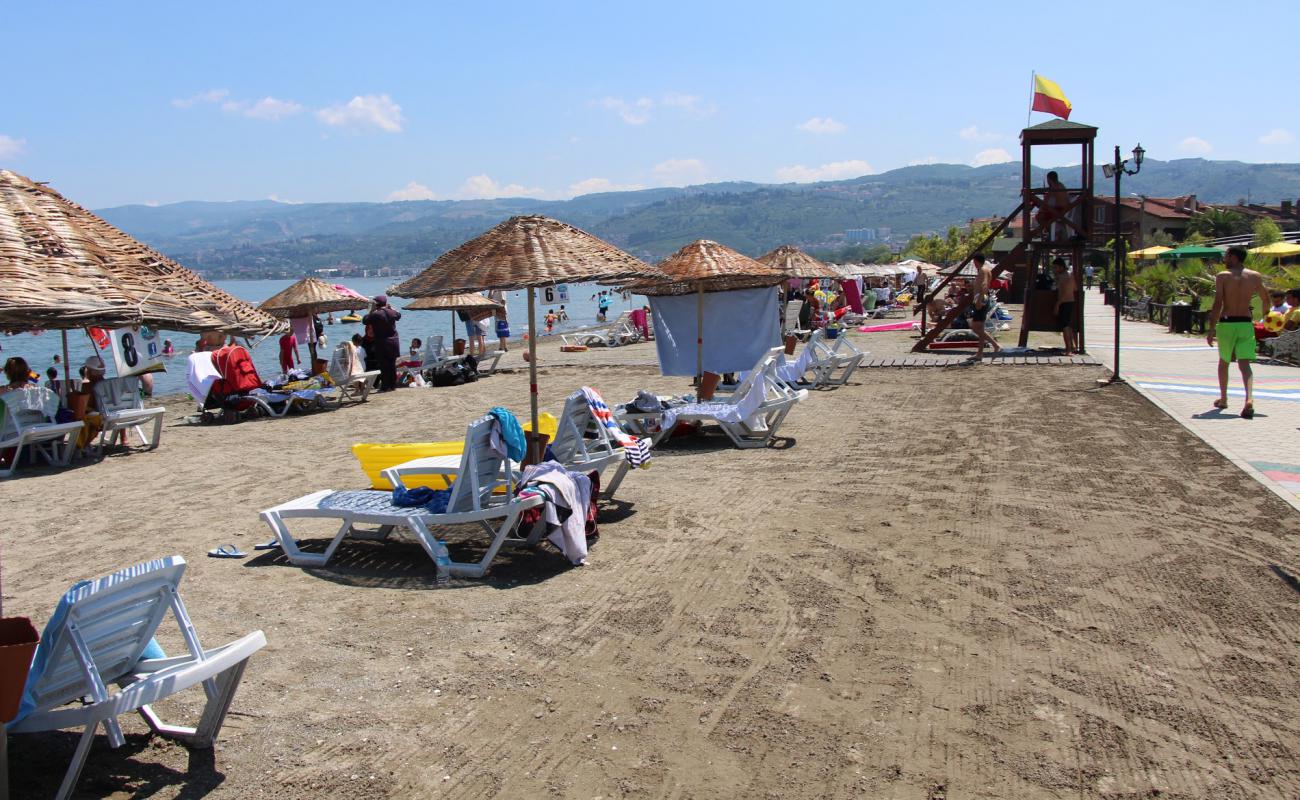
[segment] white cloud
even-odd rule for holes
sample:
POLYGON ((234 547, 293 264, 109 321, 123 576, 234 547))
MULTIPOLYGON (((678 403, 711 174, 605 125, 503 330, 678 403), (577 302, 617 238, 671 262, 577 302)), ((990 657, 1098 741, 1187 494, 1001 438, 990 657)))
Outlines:
POLYGON ((661 182, 667 183, 697 181, 703 180, 707 170, 705 165, 700 159, 690 158, 688 159, 668 159, 654 166, 652 170, 661 182))
POLYGON ((6 135, 0 134, 0 158, 10 158, 19 156, 25 151, 26 145, 26 140, 12 137, 6 135))
POLYGON ((842 133, 847 129, 845 125, 837 121, 830 117, 814 117, 796 126, 800 130, 815 134, 838 134, 842 133))
POLYGON ((975 124, 962 129, 958 133, 959 137, 967 141, 986 142, 992 142, 1006 138, 1001 134, 994 132, 980 130, 975 124))
POLYGON ((939 159, 935 156, 931 155, 919 159, 908 162, 907 166, 929 165, 939 163, 939 159))
POLYGON ((273 193, 273 194, 268 195, 267 199, 277 203, 292 205, 304 204, 304 201, 285 199, 273 193))
POLYGON ((1203 139, 1195 136, 1189 136, 1181 141, 1178 145, 1178 149, 1182 152, 1197 155, 1204 155, 1212 152, 1212 147, 1210 143, 1203 139))
POLYGON ((359 129, 376 129, 391 133, 401 133, 404 120, 400 107, 387 94, 355 96, 345 104, 328 106, 317 111, 316 116, 324 124, 333 127, 341 127, 359 129))
POLYGON ((872 173, 873 169, 869 163, 863 160, 847 160, 849 161, 833 162, 814 167, 799 165, 784 167, 777 169, 775 174, 778 181, 803 183, 820 181, 846 179, 872 173))
POLYGON ((1017 160, 1003 148, 990 148, 981 151, 976 154, 971 162, 972 166, 979 167, 994 164, 1009 162, 1017 160))
POLYGON ((716 107, 711 103, 705 104, 699 96, 675 92, 670 92, 663 95, 660 101, 664 107, 679 108, 696 115, 705 116, 716 112, 716 107))
POLYGON ((625 123, 631 125, 642 125, 650 120, 650 111, 654 105, 654 101, 646 97, 642 97, 632 101, 628 101, 621 98, 611 97, 606 97, 597 102, 597 105, 606 110, 616 112, 625 123))
POLYGON ((534 187, 526 187, 519 184, 510 184, 502 185, 487 175, 481 174, 467 178, 458 189, 457 196, 463 199, 489 199, 503 197, 537 197, 546 194, 542 189, 534 187))
POLYGON ((426 186, 415 181, 411 181, 405 186, 391 193, 387 197, 387 201, 400 201, 433 200, 438 199, 436 194, 426 186))
POLYGON ((1280 128, 1276 128, 1259 137, 1259 143, 1267 145, 1287 145, 1295 142, 1295 137, 1290 131, 1280 128))
POLYGON ((214 104, 219 103, 226 99, 229 95, 229 91, 224 89, 212 89, 184 98, 174 99, 170 102, 173 107, 183 109, 202 104, 214 104))
POLYGON ((639 184, 617 184, 607 178, 599 177, 593 177, 576 182, 568 187, 568 195, 573 196, 605 192, 633 191, 645 188, 639 184))
POLYGON ((251 118, 273 121, 277 121, 300 113, 305 110, 303 106, 295 102, 267 96, 251 104, 239 109, 239 113, 251 118))

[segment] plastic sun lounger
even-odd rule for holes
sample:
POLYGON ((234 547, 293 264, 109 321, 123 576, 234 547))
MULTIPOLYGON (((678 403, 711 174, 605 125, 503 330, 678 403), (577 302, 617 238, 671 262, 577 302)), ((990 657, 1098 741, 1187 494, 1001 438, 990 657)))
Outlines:
POLYGON ((768 447, 792 407, 807 397, 806 390, 794 391, 776 375, 783 349, 778 347, 766 352, 733 393, 724 399, 686 405, 672 410, 672 424, 664 424, 669 412, 630 412, 623 408, 616 412, 620 422, 627 429, 640 433, 652 433, 656 445, 670 434, 676 422, 691 421, 717 424, 737 447, 745 449, 768 447))
POLYGON ((451 576, 480 578, 487 574, 499 549, 506 544, 535 544, 535 540, 511 536, 523 511, 543 504, 542 496, 515 497, 514 470, 504 469, 503 458, 490 446, 494 418, 488 415, 470 423, 445 513, 435 514, 421 507, 394 506, 389 492, 370 490, 321 490, 263 511, 260 516, 271 527, 290 562, 302 566, 326 566, 344 537, 386 539, 397 526, 408 529, 435 563, 439 582, 445 582, 451 576), (445 543, 434 536, 429 526, 478 525, 490 536, 490 544, 479 563, 452 562, 445 543), (285 521, 297 518, 336 519, 341 525, 323 553, 303 553, 285 521), (358 529, 357 524, 376 525, 375 529, 358 529))
POLYGON ((339 406, 348 399, 363 403, 368 401, 368 396, 380 375, 380 371, 374 370, 359 372, 353 372, 354 366, 351 362, 352 356, 350 343, 341 343, 333 352, 327 371, 337 390, 337 395, 331 399, 339 406))
POLYGON ((398 368, 398 377, 401 378, 418 374, 431 383, 433 373, 447 366, 463 361, 465 357, 446 353, 443 343, 443 338, 440 334, 427 337, 421 364, 415 367, 405 366, 398 368))
POLYGON ((837 386, 845 384, 866 355, 849 341, 847 335, 842 333, 834 340, 826 339, 825 329, 818 329, 811 337, 807 347, 813 350, 814 354, 811 368, 817 376, 818 385, 837 386))
POLYGON ((564 346, 595 346, 614 347, 637 342, 641 339, 640 331, 632 324, 630 311, 625 311, 612 323, 580 329, 559 335, 564 346))
POLYGON ((102 455, 105 445, 119 431, 134 431, 144 445, 151 451, 159 446, 165 407, 145 408, 140 392, 139 377, 120 377, 100 380, 94 384, 93 391, 103 424, 95 448, 96 453, 102 455), (144 433, 144 426, 152 421, 153 427, 152 438, 144 433))
POLYGON ((495 350, 486 354, 483 358, 479 359, 478 375, 483 376, 489 376, 495 374, 499 363, 502 357, 506 354, 506 350, 495 350), (487 365, 485 369, 484 364, 487 365))
MULTIPOLYGON (((557 424, 556 436, 550 447, 555 459, 568 470, 584 473, 595 471, 602 475, 607 468, 615 464, 620 465, 612 480, 603 486, 602 497, 606 500, 612 499, 629 468, 625 452, 610 435, 609 431, 595 419, 580 389, 569 396, 557 424)), ((459 475, 461 455, 433 456, 415 459, 385 469, 381 474, 392 486, 405 486, 405 478, 418 476, 441 475, 453 480, 459 475)), ((518 466, 512 462, 503 463, 503 468, 507 466, 514 472, 513 479, 519 479, 518 466)))
POLYGON ((0 468, 0 477, 10 477, 19 466, 24 448, 53 466, 65 466, 71 461, 76 441, 71 439, 83 428, 83 422, 53 423, 48 421, 58 409, 59 397, 47 388, 33 386, 12 391, 0 397, 0 449, 14 448, 14 455, 8 468, 0 468))
POLYGON ((136 710, 155 733, 182 740, 197 749, 211 748, 221 728, 250 657, 267 644, 262 630, 254 631, 221 648, 203 649, 177 590, 187 562, 176 556, 143 563, 92 581, 79 582, 65 594, 46 627, 36 652, 17 719, 8 725, 11 734, 79 727, 84 729, 57 795, 61 799, 71 796, 100 724, 104 725, 111 748, 125 743, 117 716, 136 710), (201 683, 208 699, 196 728, 164 724, 149 705, 201 683), (144 654, 169 609, 178 624, 188 654, 146 660, 144 654))

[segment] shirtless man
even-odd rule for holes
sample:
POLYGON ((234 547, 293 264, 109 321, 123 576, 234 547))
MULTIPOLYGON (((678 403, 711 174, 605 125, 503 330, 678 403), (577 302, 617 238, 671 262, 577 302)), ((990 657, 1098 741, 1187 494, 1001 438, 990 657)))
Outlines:
POLYGON ((1245 403, 1240 415, 1247 420, 1253 418, 1253 375, 1250 363, 1256 359, 1256 344, 1251 303, 1254 297, 1259 297, 1263 311, 1269 308, 1269 296, 1260 273, 1244 268, 1246 248, 1235 246, 1228 248, 1225 257, 1226 270, 1216 275, 1214 303, 1209 315, 1208 344, 1213 345, 1218 337, 1220 359, 1218 365, 1220 397, 1214 404, 1215 408, 1222 410, 1228 407, 1227 393, 1230 362, 1235 359, 1239 365, 1245 389, 1245 403))
POLYGON ((1075 331, 1073 327, 1075 316, 1075 300, 1077 292, 1077 282, 1062 258, 1055 258, 1052 263, 1056 281, 1056 298, 1054 308, 1057 324, 1062 330, 1064 343, 1065 355, 1073 355, 1078 352, 1075 331))
POLYGON ((992 268, 985 263, 985 256, 981 253, 977 253, 973 256, 972 261, 977 270, 977 274, 970 308, 969 321, 972 331, 978 336, 978 351, 971 361, 978 362, 982 361, 986 344, 990 344, 997 353, 1002 349, 993 337, 988 334, 985 328, 985 322, 993 304, 990 296, 992 277, 992 268))

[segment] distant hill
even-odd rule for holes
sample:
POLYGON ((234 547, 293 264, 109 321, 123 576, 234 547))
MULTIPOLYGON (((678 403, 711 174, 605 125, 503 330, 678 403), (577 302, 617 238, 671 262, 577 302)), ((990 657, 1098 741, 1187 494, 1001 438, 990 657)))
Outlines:
MULTIPOLYGON (((889 227, 897 238, 962 223, 973 217, 1008 213, 1018 201, 1020 164, 1006 163, 979 167, 951 164, 920 165, 847 180, 807 184, 763 184, 736 182, 585 195, 561 202, 514 198, 488 200, 289 204, 272 201, 186 202, 160 206, 124 206, 97 211, 107 220, 194 268, 216 276, 300 275, 314 269, 349 264, 367 268, 425 266, 440 254, 512 215, 541 214, 572 222, 646 259, 655 260, 698 238, 712 238, 754 256, 785 242, 803 246, 823 245, 848 228, 889 227)), ((1166 162, 1147 160, 1139 175, 1124 178, 1123 191, 1158 196, 1193 194, 1210 203, 1267 202, 1300 198, 1300 165, 1180 159, 1166 162)), ((1076 184, 1077 167, 1058 168, 1068 185, 1076 184)), ((1097 171, 1096 190, 1105 194, 1112 185, 1097 171)), ((1045 170, 1034 168, 1034 181, 1041 185, 1045 170)))

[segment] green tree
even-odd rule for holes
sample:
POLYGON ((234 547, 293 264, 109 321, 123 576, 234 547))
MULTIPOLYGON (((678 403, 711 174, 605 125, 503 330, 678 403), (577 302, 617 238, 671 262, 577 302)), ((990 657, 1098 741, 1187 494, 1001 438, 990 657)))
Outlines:
POLYGON ((1238 235, 1246 233, 1250 230, 1250 222, 1246 216, 1234 210, 1217 208, 1212 207, 1192 215, 1187 227, 1188 234, 1198 234, 1207 239, 1238 235))
POLYGON ((1276 243, 1282 241, 1282 233, 1278 225, 1271 220, 1265 218, 1261 218, 1256 220, 1253 226, 1254 241, 1254 245, 1258 247, 1276 243))

